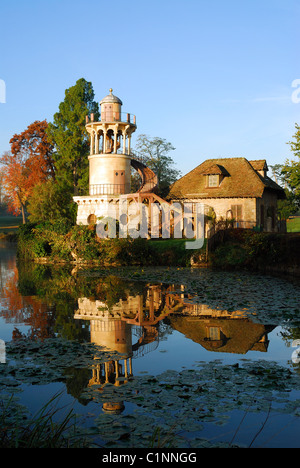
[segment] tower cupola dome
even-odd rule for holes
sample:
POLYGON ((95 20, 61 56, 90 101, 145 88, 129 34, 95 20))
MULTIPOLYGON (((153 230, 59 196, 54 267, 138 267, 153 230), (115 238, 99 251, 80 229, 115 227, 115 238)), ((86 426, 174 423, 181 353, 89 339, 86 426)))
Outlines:
POLYGON ((107 103, 116 103, 121 105, 123 104, 121 100, 116 96, 112 94, 113 89, 111 87, 110 89, 110 94, 109 94, 100 101, 100 105, 107 103))

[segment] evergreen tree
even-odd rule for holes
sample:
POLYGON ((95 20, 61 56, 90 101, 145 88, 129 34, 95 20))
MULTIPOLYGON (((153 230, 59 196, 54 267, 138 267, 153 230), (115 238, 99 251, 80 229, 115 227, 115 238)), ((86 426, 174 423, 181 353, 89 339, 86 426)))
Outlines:
POLYGON ((65 100, 59 104, 59 112, 55 113, 53 123, 49 123, 48 130, 48 136, 56 151, 54 154, 54 162, 56 170, 56 180, 66 190, 74 195, 81 195, 86 193, 88 188, 88 159, 90 140, 85 128, 86 116, 93 112, 95 116, 95 120, 99 120, 99 108, 98 103, 94 101, 94 91, 91 83, 82 78, 77 81, 75 85, 69 88, 65 92, 65 100))

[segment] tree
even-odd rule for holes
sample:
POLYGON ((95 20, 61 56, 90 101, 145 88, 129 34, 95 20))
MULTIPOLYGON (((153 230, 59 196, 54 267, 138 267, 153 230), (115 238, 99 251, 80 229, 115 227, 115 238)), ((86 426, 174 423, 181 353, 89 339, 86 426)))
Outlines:
POLYGON ((99 108, 98 103, 94 101, 94 92, 91 83, 82 78, 77 81, 75 85, 69 88, 65 92, 65 97, 64 101, 60 103, 58 112, 53 116, 53 123, 49 123, 48 129, 47 133, 51 142, 55 148, 54 161, 58 183, 74 195, 82 194, 87 189, 89 173, 88 172, 88 158, 90 142, 85 127, 86 120, 86 115, 93 113, 96 121, 99 117, 99 108))
POLYGON ((5 152, 1 158, 1 163, 5 168, 3 182, 8 198, 8 211, 17 216, 21 213, 24 225, 26 221, 25 212, 26 203, 28 199, 30 191, 28 183, 28 173, 25 163, 20 153, 14 156, 11 152, 5 152))
POLYGON ((29 221, 34 223, 37 222, 44 222, 48 221, 53 222, 59 220, 69 221, 73 224, 76 219, 76 204, 73 202, 72 197, 69 192, 65 191, 56 181, 48 180, 48 181, 35 186, 29 199, 27 208, 29 215, 29 221))
POLYGON ((4 208, 7 204, 7 197, 5 192, 4 183, 4 172, 3 168, 1 169, 0 170, 0 209, 4 208))
POLYGON ((22 214, 24 224, 26 221, 26 205, 31 194, 34 186, 43 181, 55 177, 52 156, 53 147, 49 142, 46 135, 47 123, 44 119, 44 121, 36 121, 28 126, 27 129, 19 134, 15 134, 10 141, 11 148, 11 152, 5 152, 0 159, 0 163, 3 167, 3 185, 8 198, 8 209, 15 215, 22 214))
POLYGON ((289 185, 287 175, 284 171, 284 164, 277 164, 269 167, 271 168, 273 177, 278 184, 285 188, 286 199, 278 200, 277 205, 277 211, 279 216, 281 220, 286 220, 292 215, 296 213, 298 208, 297 204, 297 200, 294 194, 289 185))
POLYGON ((285 191, 286 195, 286 199, 278 200, 277 205, 277 209, 279 217, 283 220, 287 220, 288 218, 296 213, 298 209, 297 199, 296 198, 292 191, 291 191, 286 188, 285 191))
POLYGON ((284 166, 283 164, 277 164, 269 166, 272 171, 272 175, 276 183, 277 183, 282 186, 287 187, 287 181, 285 175, 286 174, 283 174, 282 170, 284 166))
POLYGON ((158 137, 151 138, 144 134, 142 134, 137 137, 137 142, 134 151, 145 165, 146 164, 158 177, 158 187, 160 196, 165 196, 170 185, 178 179, 181 175, 180 171, 174 168, 174 161, 169 155, 170 151, 176 150, 171 143, 162 138, 158 137))
POLYGON ((298 159, 299 160, 287 160, 284 165, 282 169, 282 173, 287 181, 288 185, 292 192, 295 197, 298 208, 300 205, 300 127, 297 123, 295 126, 296 132, 293 138, 295 140, 287 143, 291 146, 291 150, 298 159))
POLYGON ((48 124, 46 120, 42 121, 36 121, 29 125, 25 131, 19 134, 15 134, 10 141, 11 147, 11 151, 13 155, 22 154, 23 159, 26 161, 32 186, 37 180, 37 183, 44 179, 50 178, 55 179, 55 171, 53 157, 54 146, 50 142, 47 133, 48 124))

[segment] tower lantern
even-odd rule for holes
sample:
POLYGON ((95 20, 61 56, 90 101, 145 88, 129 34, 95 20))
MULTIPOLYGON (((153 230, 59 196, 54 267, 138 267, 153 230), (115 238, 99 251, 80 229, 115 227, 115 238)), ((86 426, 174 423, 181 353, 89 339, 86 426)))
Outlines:
POLYGON ((122 101, 112 93, 113 89, 110 89, 110 93, 100 101, 101 111, 101 116, 100 121, 95 122, 92 114, 86 124, 86 129, 90 136, 89 177, 90 191, 90 195, 117 195, 130 193, 131 157, 131 138, 132 134, 136 129, 136 119, 134 115, 122 112, 122 101))
POLYGON ((122 102, 119 98, 112 94, 112 88, 110 88, 110 94, 103 98, 100 103, 101 109, 101 120, 104 121, 110 121, 115 120, 119 121, 121 117, 121 107, 123 103, 122 102))

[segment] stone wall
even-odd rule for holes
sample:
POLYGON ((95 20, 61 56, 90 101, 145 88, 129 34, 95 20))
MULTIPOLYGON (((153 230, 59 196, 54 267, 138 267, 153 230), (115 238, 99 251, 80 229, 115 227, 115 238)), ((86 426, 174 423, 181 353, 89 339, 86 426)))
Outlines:
POLYGON ((279 230, 277 221, 277 196, 273 193, 265 191, 262 198, 210 198, 187 200, 190 202, 198 202, 202 203, 206 206, 205 213, 209 214, 209 208, 212 207, 216 215, 216 221, 229 219, 232 217, 235 219, 235 227, 248 228, 252 228, 257 225, 262 225, 265 232, 278 232, 279 230))

